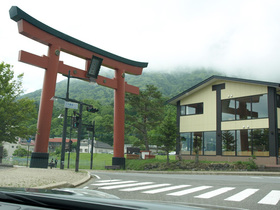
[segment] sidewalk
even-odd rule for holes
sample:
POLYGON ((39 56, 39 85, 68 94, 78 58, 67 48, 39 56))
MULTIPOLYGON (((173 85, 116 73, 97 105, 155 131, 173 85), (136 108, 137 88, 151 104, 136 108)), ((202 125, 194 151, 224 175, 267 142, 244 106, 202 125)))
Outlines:
POLYGON ((0 187, 9 187, 32 188, 37 188, 48 189, 62 187, 75 187, 87 181, 91 178, 89 172, 83 170, 76 172, 73 170, 66 169, 62 170, 57 168, 49 169, 28 168, 26 167, 18 167, 14 166, 16 167, 1 169, 0 172, 0 187))

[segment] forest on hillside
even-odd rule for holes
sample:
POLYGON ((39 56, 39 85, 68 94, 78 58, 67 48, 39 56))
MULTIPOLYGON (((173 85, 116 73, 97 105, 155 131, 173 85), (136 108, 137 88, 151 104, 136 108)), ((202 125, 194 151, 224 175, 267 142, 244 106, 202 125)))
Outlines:
MULTIPOLYGON (((150 72, 146 72, 144 71, 142 75, 138 76, 132 75, 126 75, 126 83, 139 87, 141 89, 145 89, 146 85, 152 85, 156 86, 161 93, 162 93, 163 97, 170 98, 178 94, 209 77, 215 75, 221 75, 221 73, 211 70, 200 69, 202 70, 185 71, 181 70, 175 71, 174 73, 150 72)), ((113 103, 113 95, 114 91, 112 89, 95 84, 91 84, 77 79, 70 79, 70 98, 78 100, 92 99, 97 101, 102 104, 108 104, 113 103)), ((56 91, 55 95, 61 97, 65 97, 67 84, 67 79, 57 83, 56 87, 56 91)), ((40 100, 41 94, 41 89, 35 91, 31 93, 26 94, 22 97, 27 97, 33 99, 37 102, 40 100)), ((106 74, 101 76, 112 78, 114 74, 110 74, 106 74)))
MULTIPOLYGON (((75 79, 70 79, 70 98, 75 100, 82 101, 88 104, 92 104, 96 108, 100 110, 95 113, 83 112, 83 124, 91 124, 95 120, 95 139, 113 145, 113 122, 114 110, 113 106, 114 98, 114 92, 112 89, 94 84, 90 84, 86 82, 75 79)), ((156 100, 162 101, 159 106, 166 107, 165 101, 213 75, 222 75, 219 73, 214 71, 201 69, 202 70, 190 71, 178 71, 174 73, 149 72, 145 72, 140 76, 126 75, 126 83, 139 87, 140 91, 144 93, 149 86, 153 86, 160 94, 156 100)), ((132 123, 126 120, 130 118, 136 120, 139 114, 133 111, 132 107, 127 104, 125 105, 126 117, 125 143, 133 144, 144 147, 142 140, 143 136, 141 136, 137 130, 132 128, 132 123)), ((50 138, 62 136, 63 119, 57 117, 64 113, 64 102, 61 100, 56 100, 54 104, 51 129, 50 138)), ((67 84, 67 80, 64 80, 56 84, 56 91, 55 95, 59 97, 65 97, 67 84)), ((41 94, 41 90, 38 90, 32 93, 26 94, 21 97, 27 97, 34 100, 38 111, 41 94)), ((86 130, 84 126, 82 135, 83 139, 91 139, 91 133, 86 130)), ((76 129, 71 129, 72 139, 77 137, 76 129)), ((67 137, 69 137, 71 123, 69 118, 67 137)), ((68 110, 68 116, 73 115, 73 110, 68 110)), ((35 126, 37 120, 34 120, 32 126, 35 126)), ((113 75, 101 75, 108 77, 113 77, 113 75)), ((171 108, 175 110, 175 107, 171 108)), ((170 110, 169 108, 165 110, 170 110)))

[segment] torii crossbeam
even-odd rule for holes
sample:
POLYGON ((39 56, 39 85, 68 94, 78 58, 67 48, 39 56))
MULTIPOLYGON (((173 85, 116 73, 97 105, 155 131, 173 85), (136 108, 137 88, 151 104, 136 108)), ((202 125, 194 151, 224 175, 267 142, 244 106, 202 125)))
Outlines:
POLYGON ((51 125, 51 120, 53 108, 53 103, 50 99, 54 97, 57 77, 57 73, 67 75, 69 70, 71 75, 89 81, 89 78, 85 75, 93 55, 103 59, 102 65, 115 70, 115 77, 112 79, 100 76, 95 81, 100 85, 115 89, 114 108, 114 156, 112 160, 112 165, 117 165, 124 167, 125 163, 124 152, 124 127, 125 107, 124 109, 125 91, 134 94, 139 94, 139 88, 125 83, 125 73, 136 75, 141 75, 143 68, 147 67, 149 63, 134 61, 121 57, 88 44, 58 31, 46 25, 32 17, 14 5, 9 11, 11 20, 17 21, 19 33, 48 46, 49 48, 47 56, 39 56, 23 51, 19 51, 19 61, 45 69, 44 79, 37 125, 38 133, 36 136, 34 152, 32 153, 30 167, 37 168, 47 168, 49 155, 48 152, 48 144, 51 125), (59 55, 60 51, 85 59, 85 70, 79 69, 65 64, 59 60, 59 55))

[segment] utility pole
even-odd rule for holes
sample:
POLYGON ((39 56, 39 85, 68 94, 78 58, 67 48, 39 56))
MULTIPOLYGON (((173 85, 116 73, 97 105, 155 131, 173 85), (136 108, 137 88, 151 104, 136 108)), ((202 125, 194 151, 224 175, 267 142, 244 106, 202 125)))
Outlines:
POLYGON ((82 113, 83 103, 80 103, 79 112, 79 118, 78 133, 77 146, 76 153, 76 157, 75 172, 78 172, 79 168, 79 162, 80 146, 81 137, 82 125, 82 113))
POLYGON ((95 129, 95 121, 93 121, 92 128, 92 133, 93 133, 92 137, 91 150, 91 156, 90 169, 94 168, 93 167, 93 151, 94 143, 95 129))

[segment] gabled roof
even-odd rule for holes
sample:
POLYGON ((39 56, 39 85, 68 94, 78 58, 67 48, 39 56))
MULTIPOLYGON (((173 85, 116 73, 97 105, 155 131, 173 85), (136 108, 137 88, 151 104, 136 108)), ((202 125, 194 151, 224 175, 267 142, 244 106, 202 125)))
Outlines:
POLYGON ((167 103, 175 105, 179 101, 183 98, 205 87, 217 81, 230 81, 244 83, 248 83, 253 84, 266 86, 271 87, 280 88, 280 84, 279 83, 275 83, 262 81, 252 80, 237 78, 221 76, 214 75, 199 83, 184 91, 168 100, 167 103))
POLYGON ((95 145, 93 145, 97 148, 112 149, 113 149, 113 147, 106 143, 99 141, 95 141, 95 145))

